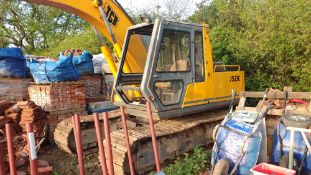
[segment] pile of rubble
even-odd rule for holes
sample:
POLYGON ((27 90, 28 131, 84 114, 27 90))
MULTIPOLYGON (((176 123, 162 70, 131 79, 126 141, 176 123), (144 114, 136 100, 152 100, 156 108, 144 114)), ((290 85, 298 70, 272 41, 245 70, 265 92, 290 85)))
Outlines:
POLYGON ((47 113, 44 111, 43 111, 41 107, 36 105, 34 102, 30 101, 21 101, 23 102, 18 102, 17 104, 21 110, 21 116, 20 125, 22 126, 23 132, 26 132, 26 124, 29 123, 33 123, 34 129, 36 134, 38 134, 42 133, 45 125, 46 125, 47 121, 47 113))
POLYGON ((3 100, 5 101, 0 101, 0 133, 5 133, 5 124, 7 123, 11 123, 13 126, 15 134, 16 133, 20 133, 21 131, 21 126, 19 125, 21 118, 21 109, 15 104, 9 101, 3 100))
POLYGON ((2 154, 7 160, 7 150, 6 131, 5 126, 8 122, 12 125, 12 129, 13 140, 15 152, 17 158, 26 157, 28 153, 26 138, 26 123, 33 123, 36 141, 39 146, 45 138, 47 133, 47 112, 43 111, 41 107, 37 106, 34 102, 28 101, 23 101, 15 103, 8 101, 0 101, 0 145, 2 149, 2 154))
MULTIPOLYGON (((311 104, 309 100, 305 100, 296 98, 292 99, 290 99, 286 100, 286 110, 288 111, 305 112, 311 112, 311 104)), ((283 111, 284 105, 284 99, 282 98, 275 98, 273 101, 273 109, 282 109, 283 111)), ((269 93, 281 93, 283 92, 277 89, 269 89, 269 93)), ((263 103, 266 107, 268 105, 269 101, 267 101, 263 103)), ((261 100, 259 104, 258 102, 258 106, 260 106, 262 102, 261 100)))

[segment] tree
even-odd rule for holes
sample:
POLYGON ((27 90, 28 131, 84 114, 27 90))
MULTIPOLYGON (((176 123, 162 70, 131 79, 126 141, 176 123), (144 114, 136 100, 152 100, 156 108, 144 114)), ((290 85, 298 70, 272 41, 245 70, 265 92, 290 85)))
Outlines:
POLYGON ((37 49, 47 48, 51 47, 60 40, 64 39, 65 36, 71 33, 81 32, 86 24, 83 20, 71 14, 49 7, 40 5, 30 4, 14 0, 9 1, 5 0, 0 0, 1 5, 0 8, 0 36, 1 40, 7 41, 8 43, 17 47, 23 48, 26 52, 30 53, 37 49))
POLYGON ((311 1, 293 0, 284 1, 282 0, 266 0, 262 1, 250 0, 245 1, 237 0, 224 1, 222 0, 215 0, 210 3, 200 7, 188 20, 199 23, 205 22, 209 24, 210 28, 210 32, 213 48, 213 54, 214 58, 232 64, 240 64, 245 71, 247 83, 247 89, 256 90, 262 90, 267 87, 271 87, 281 88, 284 86, 293 86, 295 90, 311 90, 311 71, 307 71, 311 69, 310 59, 311 57, 311 24, 310 20, 311 12, 311 1))
POLYGON ((164 6, 165 14, 166 19, 173 20, 180 20, 184 19, 188 16, 191 11, 191 1, 189 0, 164 0, 164 6))
POLYGON ((69 35, 68 35, 62 40, 61 40, 57 43, 56 43, 54 47, 42 49, 38 49, 32 54, 36 55, 40 55, 50 57, 56 57, 59 55, 60 51, 69 49, 73 48, 77 49, 86 50, 92 53, 92 54, 96 54, 100 53, 100 47, 99 42, 95 35, 94 30, 90 27, 86 27, 82 30, 85 32, 79 33, 73 33, 69 35))
POLYGON ((191 6, 192 0, 163 0, 163 2, 161 3, 154 3, 150 2, 150 4, 146 7, 142 7, 138 9, 126 9, 128 14, 133 18, 135 22, 141 22, 140 18, 139 20, 139 15, 144 14, 148 15, 150 18, 154 20, 158 18, 163 19, 179 21, 183 21, 184 20, 188 17, 191 12, 191 6))

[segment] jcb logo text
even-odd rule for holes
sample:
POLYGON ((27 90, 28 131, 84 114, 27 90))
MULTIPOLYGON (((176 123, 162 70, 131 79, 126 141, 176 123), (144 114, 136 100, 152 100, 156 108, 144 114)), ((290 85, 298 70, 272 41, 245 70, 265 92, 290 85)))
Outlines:
POLYGON ((104 5, 104 10, 106 13, 107 20, 108 20, 110 24, 113 24, 111 25, 115 27, 117 26, 119 21, 119 17, 117 15, 109 5, 110 4, 106 3, 104 5))

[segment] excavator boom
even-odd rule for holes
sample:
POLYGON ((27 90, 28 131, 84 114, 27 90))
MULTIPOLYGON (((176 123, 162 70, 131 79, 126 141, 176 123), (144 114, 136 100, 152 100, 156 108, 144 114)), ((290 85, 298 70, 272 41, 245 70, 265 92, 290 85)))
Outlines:
MULTIPOLYGON (((106 27, 99 10, 92 5, 92 0, 76 0, 72 1, 64 0, 24 0, 25 2, 40 4, 53 7, 60 9, 76 15, 80 17, 92 25, 108 39, 112 43, 114 43, 110 34, 106 27)), ((117 40, 117 42, 123 45, 126 32, 128 27, 132 26, 134 24, 131 19, 119 4, 112 0, 106 0, 103 5, 107 18, 111 25, 111 28, 117 40)))
MULTIPOLYGON (((114 45, 114 50, 116 57, 120 56, 121 52, 121 47, 124 43, 124 39, 128 28, 132 26, 134 23, 132 20, 121 6, 116 0, 105 0, 99 7, 95 6, 92 0, 77 0, 73 1, 63 0, 22 0, 27 2, 32 3, 40 4, 57 8, 68 12, 76 15, 80 17, 92 25, 104 36, 108 39, 108 41, 114 45), (111 24, 109 25, 105 24, 105 18, 111 24), (101 8, 104 12, 105 17, 101 12, 101 8)), ((137 40, 133 49, 129 51, 130 55, 130 59, 128 59, 126 70, 129 72, 142 69, 143 65, 141 64, 142 60, 135 59, 137 58, 141 58, 140 54, 141 55, 145 49, 141 41, 137 40), (142 52, 137 52, 138 49, 142 52)), ((106 59, 112 58, 111 53, 107 48, 102 49, 106 59)), ((107 60, 109 65, 112 70, 116 70, 116 63, 111 59, 107 60)), ((113 71, 113 72, 115 76, 115 72, 113 71)))

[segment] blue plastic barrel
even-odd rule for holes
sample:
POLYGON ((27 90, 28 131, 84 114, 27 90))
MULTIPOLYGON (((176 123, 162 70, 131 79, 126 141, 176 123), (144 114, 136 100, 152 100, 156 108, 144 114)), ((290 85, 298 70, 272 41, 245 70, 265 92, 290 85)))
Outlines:
MULTIPOLYGON (((306 149, 306 145, 300 132, 295 132, 294 135, 294 156, 301 164, 301 162, 303 158, 305 149, 306 149)), ((276 165, 279 165, 280 161, 280 156, 279 158, 280 150, 280 141, 277 135, 276 125, 274 130, 273 141, 272 149, 271 162, 276 165)), ((283 142, 283 156, 289 154, 290 138, 290 131, 285 129, 287 128, 285 126, 281 121, 280 126, 280 135, 283 142)), ((302 172, 301 174, 311 174, 311 154, 307 152, 307 156, 304 162, 302 172)), ((310 137, 309 140, 310 142, 310 137)))

